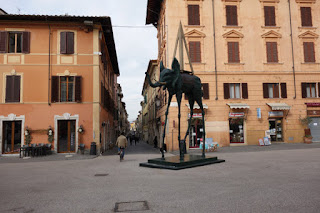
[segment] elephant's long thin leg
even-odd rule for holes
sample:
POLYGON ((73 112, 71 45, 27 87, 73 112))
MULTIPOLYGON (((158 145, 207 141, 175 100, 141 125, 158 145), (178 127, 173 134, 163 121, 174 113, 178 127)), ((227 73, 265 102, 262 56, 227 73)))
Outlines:
POLYGON ((188 97, 189 99, 190 113, 190 117, 188 121, 188 126, 187 131, 184 138, 184 141, 186 141, 186 138, 189 134, 190 136, 190 129, 191 121, 193 114, 194 99, 190 97, 188 97))
POLYGON ((180 151, 180 159, 183 159, 184 151, 183 152, 184 146, 184 145, 183 143, 183 147, 180 141, 180 121, 181 115, 180 113, 181 109, 181 105, 182 93, 177 93, 176 96, 178 104, 178 139, 180 151))
POLYGON ((161 152, 162 154, 162 159, 164 159, 164 142, 166 127, 167 122, 167 118, 168 114, 171 101, 172 97, 172 94, 169 94, 168 103, 167 108, 165 114, 165 122, 163 131, 162 144, 161 152))

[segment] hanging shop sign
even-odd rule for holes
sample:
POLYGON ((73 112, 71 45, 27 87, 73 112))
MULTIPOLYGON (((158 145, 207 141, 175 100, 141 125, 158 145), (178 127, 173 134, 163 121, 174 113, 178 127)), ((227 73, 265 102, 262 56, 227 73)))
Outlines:
POLYGON ((244 117, 245 113, 243 112, 230 112, 229 115, 230 118, 239 117, 244 117))
POLYGON ((269 117, 283 117, 283 111, 270 111, 272 112, 268 112, 269 117))
POLYGON ((320 107, 320 103, 304 103, 308 106, 306 107, 320 107))
MULTIPOLYGON (((193 113, 192 119, 193 118, 202 118, 202 113, 193 113)), ((190 118, 190 114, 188 114, 189 119, 190 118)))
POLYGON ((312 116, 316 116, 314 115, 319 116, 320 116, 320 110, 307 110, 307 115, 312 116))

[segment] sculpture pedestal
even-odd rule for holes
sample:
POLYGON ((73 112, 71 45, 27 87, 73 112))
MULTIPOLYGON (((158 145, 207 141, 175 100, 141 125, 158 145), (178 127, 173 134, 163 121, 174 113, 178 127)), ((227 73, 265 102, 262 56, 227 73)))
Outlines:
POLYGON ((201 166, 218 163, 225 162, 225 160, 218 159, 217 157, 208 157, 210 156, 203 157, 200 155, 195 155, 185 154, 183 159, 180 159, 180 156, 165 157, 165 159, 157 158, 153 159, 149 159, 148 162, 144 163, 140 163, 140 166, 143 167, 155 168, 166 169, 177 170, 195 167, 201 166))

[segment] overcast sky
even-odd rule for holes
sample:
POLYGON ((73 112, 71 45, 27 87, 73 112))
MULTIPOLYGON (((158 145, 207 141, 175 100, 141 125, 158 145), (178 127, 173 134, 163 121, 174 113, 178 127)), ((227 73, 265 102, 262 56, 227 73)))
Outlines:
POLYGON ((115 42, 120 72, 120 76, 118 80, 122 87, 124 96, 123 100, 126 104, 126 108, 129 115, 129 121, 136 120, 139 110, 141 110, 140 103, 143 99, 141 95, 142 87, 144 79, 144 73, 146 70, 150 59, 157 59, 157 50, 156 29, 150 25, 145 25, 147 0, 58 0, 0 0, 0 7, 8 13, 18 14, 55 15, 61 15, 66 14, 84 16, 110 16, 112 22, 115 42), (141 28, 121 27, 121 26, 146 26, 141 28))

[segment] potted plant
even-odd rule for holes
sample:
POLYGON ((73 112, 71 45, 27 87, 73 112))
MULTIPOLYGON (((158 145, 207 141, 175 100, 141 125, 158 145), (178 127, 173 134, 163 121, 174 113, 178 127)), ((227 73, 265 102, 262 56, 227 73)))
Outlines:
POLYGON ((305 143, 309 144, 312 143, 312 138, 313 138, 311 134, 311 129, 310 131, 309 124, 310 124, 312 120, 311 117, 306 116, 305 118, 300 118, 300 121, 303 126, 305 126, 304 133, 305 131, 304 142, 305 143))

